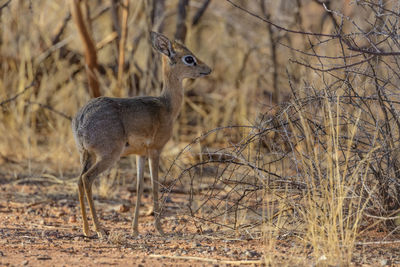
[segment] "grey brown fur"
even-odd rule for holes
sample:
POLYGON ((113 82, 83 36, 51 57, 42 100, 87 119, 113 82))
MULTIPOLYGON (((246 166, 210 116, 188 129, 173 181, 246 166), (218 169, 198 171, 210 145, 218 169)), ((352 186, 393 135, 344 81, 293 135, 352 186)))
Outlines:
POLYGON ((84 194, 86 196, 92 216, 95 230, 100 238, 105 237, 105 233, 99 223, 94 206, 91 187, 94 180, 98 175, 108 169, 122 156, 133 154, 137 155, 137 197, 132 228, 134 234, 138 234, 138 217, 141 197, 143 190, 143 179, 145 159, 148 156, 153 189, 153 200, 156 230, 163 234, 160 222, 160 211, 158 203, 158 169, 160 153, 172 134, 173 124, 179 113, 183 99, 182 79, 187 78, 195 78, 207 75, 211 72, 210 68, 194 56, 186 47, 179 43, 170 41, 163 35, 153 32, 151 34, 153 47, 163 55, 163 90, 160 96, 156 97, 147 96, 130 98, 118 98, 100 97, 91 100, 83 107, 79 111, 72 122, 72 129, 77 146, 81 156, 82 172, 78 181, 79 198, 83 221, 83 231, 85 235, 89 235, 89 230, 84 201, 84 194), (189 64, 187 56, 191 56, 194 60, 194 64, 189 64))

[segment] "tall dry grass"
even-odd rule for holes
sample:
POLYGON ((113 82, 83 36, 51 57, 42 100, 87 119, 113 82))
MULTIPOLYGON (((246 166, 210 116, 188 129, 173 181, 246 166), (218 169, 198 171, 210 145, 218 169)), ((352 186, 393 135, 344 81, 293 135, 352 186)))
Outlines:
POLYGON ((334 103, 330 103, 326 97, 323 104, 325 115, 323 126, 328 132, 316 141, 303 114, 299 114, 302 127, 305 131, 305 146, 298 150, 301 172, 309 175, 304 181, 308 189, 305 194, 304 205, 299 210, 300 217, 306 223, 304 240, 305 244, 311 244, 315 256, 322 264, 335 265, 351 265, 353 252, 358 235, 364 211, 369 200, 372 196, 374 190, 368 192, 364 195, 363 188, 356 188, 365 182, 368 174, 368 166, 373 151, 379 149, 379 145, 373 146, 364 159, 354 164, 348 163, 352 155, 351 149, 354 144, 354 139, 358 130, 358 125, 361 115, 359 109, 354 115, 355 123, 346 129, 342 129, 339 95, 334 103), (344 141, 341 136, 347 136, 348 140, 344 141))
MULTIPOLYGON (((19 1, 11 1, 2 11, 0 19, 2 23, 1 64, 2 81, 0 91, 1 99, 7 99, 19 93, 36 78, 37 84, 27 90, 14 101, 2 106, 1 125, 0 149, 2 156, 8 160, 42 165, 46 165, 46 170, 58 172, 75 172, 79 167, 68 120, 43 106, 47 106, 68 116, 73 116, 80 107, 89 100, 84 65, 82 45, 72 20, 68 20, 58 42, 52 43, 70 12, 67 3, 42 0, 33 2, 19 1)), ((170 146, 164 152, 175 156, 179 150, 173 149, 183 142, 188 142, 201 132, 223 125, 244 123, 249 121, 257 111, 263 108, 263 101, 259 101, 255 106, 249 103, 259 94, 255 79, 256 72, 261 73, 258 53, 243 63, 243 59, 254 44, 239 35, 230 35, 226 27, 234 27, 241 32, 245 32, 244 25, 236 25, 229 17, 229 12, 235 10, 224 4, 214 2, 197 27, 189 28, 186 43, 198 56, 214 68, 213 76, 195 81, 188 81, 185 86, 188 95, 170 146)), ((126 70, 121 82, 117 81, 115 35, 112 31, 110 13, 104 10, 109 6, 109 2, 90 3, 93 37, 98 48, 98 60, 103 72, 99 76, 102 95, 112 96, 117 86, 122 83, 121 96, 130 96, 146 94, 157 95, 161 88, 146 86, 147 76, 152 75, 146 69, 152 49, 144 33, 147 29, 144 3, 131 4, 128 22, 128 41, 126 47, 126 70), (135 75, 140 75, 139 88, 135 88, 135 75)), ((175 22, 174 11, 177 1, 169 1, 165 7, 173 13, 167 16, 165 22, 165 35, 173 36, 175 22)), ((193 2, 189 10, 189 17, 193 15, 199 3, 193 2)), ((160 64, 159 57, 154 57, 151 64, 160 64)), ((264 61, 268 61, 268 56, 264 55, 264 61)), ((255 39, 259 39, 256 34, 252 34, 255 39)), ((253 22, 248 25, 258 25, 253 22)))

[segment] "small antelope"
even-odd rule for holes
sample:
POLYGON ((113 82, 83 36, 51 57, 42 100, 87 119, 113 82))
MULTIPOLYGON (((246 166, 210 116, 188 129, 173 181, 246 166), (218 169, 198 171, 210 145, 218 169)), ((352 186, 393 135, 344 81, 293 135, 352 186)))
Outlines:
POLYGON ((163 148, 172 135, 173 124, 179 114, 183 100, 184 92, 181 81, 186 78, 196 78, 211 74, 211 69, 196 57, 182 44, 171 41, 163 35, 155 32, 151 32, 152 47, 162 54, 163 89, 161 95, 157 97, 147 96, 128 98, 117 98, 101 97, 92 99, 80 109, 72 122, 72 131, 81 157, 82 170, 78 183, 80 205, 83 221, 83 234, 88 236, 89 230, 84 201, 85 192, 93 220, 95 230, 99 238, 104 238, 106 235, 99 223, 94 206, 91 187, 94 180, 98 175, 108 169, 122 156, 136 154, 137 170, 137 196, 132 227, 133 235, 138 235, 138 219, 141 197, 143 190, 143 181, 145 160, 148 156, 152 185, 155 223, 155 227, 162 236, 163 232, 160 222, 160 211, 158 203, 158 178, 159 158, 163 148))

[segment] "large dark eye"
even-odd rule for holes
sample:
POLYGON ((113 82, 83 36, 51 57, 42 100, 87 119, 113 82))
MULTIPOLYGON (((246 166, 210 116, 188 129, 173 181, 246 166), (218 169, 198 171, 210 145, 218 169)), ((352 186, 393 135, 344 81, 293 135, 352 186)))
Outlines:
POLYGON ((182 59, 182 60, 186 65, 190 65, 191 66, 196 65, 196 61, 194 57, 190 55, 186 55, 188 56, 184 56, 182 59))

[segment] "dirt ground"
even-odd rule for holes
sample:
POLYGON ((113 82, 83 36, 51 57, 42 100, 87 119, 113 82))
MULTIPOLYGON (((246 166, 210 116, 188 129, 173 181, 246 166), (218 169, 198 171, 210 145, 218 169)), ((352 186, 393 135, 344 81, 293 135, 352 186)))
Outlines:
MULTIPOLYGON (((91 238, 84 237, 82 233, 79 204, 75 190, 71 192, 64 192, 63 185, 53 185, 44 183, 32 182, 21 184, 14 183, 9 180, 0 180, 0 266, 96 266, 100 265, 109 266, 199 266, 213 264, 245 264, 259 263, 263 252, 261 240, 220 239, 210 233, 199 234, 195 227, 184 217, 169 216, 168 210, 162 222, 166 236, 160 236, 154 229, 153 224, 154 216, 146 215, 151 205, 151 197, 145 191, 139 226, 139 236, 135 237, 131 236, 132 205, 136 195, 126 190, 117 194, 121 199, 103 199, 95 198, 95 203, 102 224, 105 228, 109 235, 108 240, 99 240, 91 227, 91 238)), ((178 195, 172 197, 170 202, 181 201, 182 197, 178 195)))
MULTIPOLYGON (((110 237, 106 241, 97 239, 95 233, 91 230, 92 237, 88 238, 82 235, 80 213, 76 191, 68 189, 63 185, 38 182, 16 183, 14 179, 0 179, 0 266, 202 266, 228 266, 241 265, 256 266, 265 265, 266 258, 271 257, 274 263, 285 266, 325 266, 312 261, 311 250, 303 247, 292 239, 275 240, 272 253, 262 236, 245 236, 225 235, 211 231, 200 232, 187 217, 178 216, 168 209, 164 215, 163 226, 167 236, 161 236, 153 230, 153 216, 145 214, 151 204, 151 197, 145 193, 143 212, 139 220, 140 236, 131 237, 132 202, 135 198, 135 194, 125 189, 118 193, 119 199, 96 199, 95 203, 102 223, 108 232, 110 237)), ((354 266, 400 266, 400 250, 395 236, 391 235, 386 244, 367 243, 356 248, 354 259, 354 266)), ((375 232, 364 235, 363 242, 381 240, 385 234, 375 232)), ((175 195, 170 199, 171 203, 184 201, 184 196, 175 195)))

